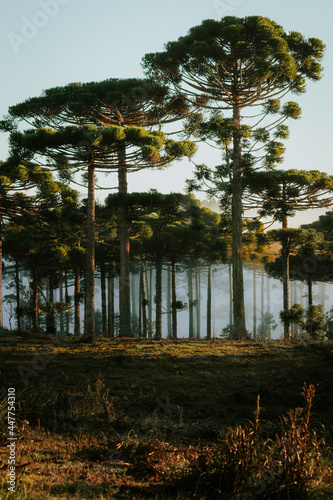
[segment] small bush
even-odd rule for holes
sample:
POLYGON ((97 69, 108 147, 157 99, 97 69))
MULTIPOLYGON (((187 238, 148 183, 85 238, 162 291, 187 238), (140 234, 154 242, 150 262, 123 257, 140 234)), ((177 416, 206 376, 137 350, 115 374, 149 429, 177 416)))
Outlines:
POLYGON ((256 498, 274 500, 281 500, 292 499, 296 500, 309 498, 309 492, 312 486, 319 484, 322 477, 321 450, 325 443, 311 427, 311 415, 315 390, 312 384, 308 388, 305 384, 302 392, 306 403, 304 408, 297 408, 282 418, 282 430, 272 439, 266 438, 260 420, 259 396, 253 421, 244 426, 240 425, 235 428, 230 428, 219 444, 214 447, 204 447, 198 455, 190 461, 185 474, 180 482, 179 487, 191 488, 197 498, 222 498, 245 499, 256 498))

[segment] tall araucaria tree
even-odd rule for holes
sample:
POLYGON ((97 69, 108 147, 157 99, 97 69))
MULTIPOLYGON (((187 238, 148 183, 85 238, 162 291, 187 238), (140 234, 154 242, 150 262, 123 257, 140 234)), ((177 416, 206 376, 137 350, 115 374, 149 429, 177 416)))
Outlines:
MULTIPOLYGON (((305 39, 299 32, 286 33, 282 27, 269 19, 259 16, 240 18, 229 16, 218 21, 206 19, 201 25, 191 28, 187 35, 166 44, 164 52, 148 54, 144 57, 143 63, 148 75, 163 83, 169 84, 190 103, 203 110, 202 122, 209 113, 219 120, 221 133, 220 143, 230 170, 233 227, 232 236, 234 321, 238 337, 245 335, 245 317, 242 254, 242 217, 243 171, 254 164, 254 152, 263 146, 263 165, 270 167, 281 161, 282 145, 276 139, 287 136, 287 132, 282 123, 288 116, 298 117, 300 113, 296 103, 285 103, 275 123, 262 121, 271 113, 279 113, 281 99, 289 92, 296 94, 304 92, 306 79, 319 80, 322 69, 319 63, 323 56, 325 45, 316 38, 305 39), (269 141, 269 132, 277 125, 277 135, 269 141), (221 120, 221 111, 227 111, 227 117, 221 120), (257 111, 250 112, 255 106, 257 111), (250 128, 245 123, 252 123, 250 128)), ((193 129, 191 121, 186 126, 193 129)))
MULTIPOLYGON (((248 209, 258 209, 260 217, 272 217, 273 220, 281 223, 282 227, 280 231, 273 231, 274 237, 280 241, 283 272, 283 308, 286 313, 290 310, 289 287, 289 261, 292 248, 297 240, 298 231, 288 229, 288 218, 294 216, 296 212, 311 209, 327 207, 333 203, 333 177, 324 172, 291 169, 285 171, 259 172, 248 172, 246 176, 245 204, 248 209)), ((290 323, 287 319, 284 323, 284 340, 290 340, 290 323)))
MULTIPOLYGON (((118 171, 118 190, 125 197, 127 193, 127 172, 152 167, 162 167, 177 159, 195 154, 195 145, 189 141, 177 142, 167 139, 166 135, 159 130, 152 130, 153 125, 178 119, 185 107, 182 99, 170 97, 167 88, 143 80, 125 80, 111 79, 100 83, 74 84, 48 90, 40 97, 30 99, 9 109, 9 116, 2 123, 2 130, 11 131, 10 141, 13 158, 37 159, 41 163, 57 169, 62 176, 69 179, 72 172, 85 169, 88 184, 87 225, 86 323, 85 334, 95 337, 94 315, 95 225, 95 173, 101 171, 114 170, 118 171), (22 133, 15 130, 20 121, 28 122, 33 128, 22 133)), ((129 251, 129 234, 130 228, 126 210, 126 203, 121 202, 119 209, 120 277, 120 336, 131 335, 130 314, 129 251)))
MULTIPOLYGON (((27 221, 27 217, 34 213, 36 209, 36 203, 47 200, 52 202, 55 195, 59 188, 48 171, 35 164, 22 165, 8 160, 5 162, 0 162, 0 327, 2 323, 2 225, 25 225, 27 221), (25 191, 29 191, 32 187, 37 188, 34 197, 26 195, 25 191)), ((21 324, 18 310, 18 328, 21 324)))

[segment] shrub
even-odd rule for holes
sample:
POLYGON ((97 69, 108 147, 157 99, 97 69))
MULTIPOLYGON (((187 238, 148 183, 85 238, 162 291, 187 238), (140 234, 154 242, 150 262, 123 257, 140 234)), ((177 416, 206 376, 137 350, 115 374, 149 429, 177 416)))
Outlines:
POLYGON ((229 429, 219 444, 213 447, 204 447, 198 455, 190 461, 186 471, 178 487, 193 491, 196 497, 204 499, 209 498, 244 499, 257 498, 270 500, 307 499, 312 486, 319 483, 323 475, 322 471, 321 450, 325 443, 322 439, 318 438, 316 431, 311 426, 311 418, 315 389, 314 385, 304 386, 302 393, 306 403, 304 408, 297 408, 282 418, 282 430, 272 440, 266 436, 260 421, 259 395, 253 422, 229 429))

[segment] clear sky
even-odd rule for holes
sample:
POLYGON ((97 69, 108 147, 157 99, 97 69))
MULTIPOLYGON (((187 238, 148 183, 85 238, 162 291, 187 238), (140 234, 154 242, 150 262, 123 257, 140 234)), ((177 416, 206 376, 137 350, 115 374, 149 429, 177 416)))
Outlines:
MULTIPOLYGON (((9 106, 31 97, 40 95, 43 89, 73 82, 99 81, 107 78, 142 77, 141 60, 145 53, 162 50, 165 43, 186 34, 189 28, 209 18, 219 19, 225 15, 245 16, 250 15, 260 15, 268 17, 280 24, 288 31, 298 31, 307 37, 321 38, 327 46, 324 62, 324 76, 320 82, 308 84, 306 94, 296 97, 291 95, 290 100, 297 100, 302 107, 302 119, 290 124, 291 135, 286 144, 287 148, 283 168, 318 169, 333 175, 331 148, 331 124, 333 105, 330 98, 333 81, 333 34, 332 21, 333 5, 331 0, 171 0, 12 0, 2 4, 0 23, 2 77, 1 81, 0 116, 5 114, 9 106)), ((186 160, 163 171, 143 171, 129 176, 129 190, 142 191, 154 188, 162 192, 183 191, 186 179, 191 177, 192 167, 186 160)), ((216 151, 205 148, 198 153, 196 161, 214 166, 219 160, 216 151)), ((7 157, 7 138, 3 133, 0 137, 0 160, 7 157)), ((115 186, 117 180, 112 176, 100 179, 103 186, 115 186)), ((315 213, 306 215, 304 220, 316 218, 315 213)))

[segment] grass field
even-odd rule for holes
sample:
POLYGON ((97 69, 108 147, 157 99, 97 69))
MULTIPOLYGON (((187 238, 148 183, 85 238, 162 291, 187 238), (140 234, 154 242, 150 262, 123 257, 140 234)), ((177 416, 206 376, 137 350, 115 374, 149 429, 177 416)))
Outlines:
POLYGON ((211 341, 151 341, 120 339, 113 340, 101 339, 94 345, 67 339, 0 337, 1 395, 1 498, 33 499, 66 498, 132 499, 151 498, 179 499, 202 498, 242 499, 333 498, 332 458, 331 449, 333 442, 333 343, 235 342, 221 340, 211 341), (7 478, 8 442, 7 400, 8 388, 15 388, 16 447, 15 494, 8 492, 7 478))

